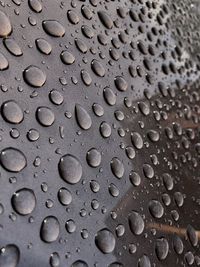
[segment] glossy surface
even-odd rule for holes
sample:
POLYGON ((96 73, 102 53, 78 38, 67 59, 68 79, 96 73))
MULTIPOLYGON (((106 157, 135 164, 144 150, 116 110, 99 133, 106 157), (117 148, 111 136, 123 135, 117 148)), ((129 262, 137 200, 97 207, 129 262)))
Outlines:
POLYGON ((200 266, 199 244, 200 232, 199 218, 200 206, 199 194, 200 148, 199 135, 200 93, 199 88, 200 58, 199 49, 200 3, 195 0, 121 0, 117 1, 77 0, 62 1, 48 0, 5 0, 0 3, 0 204, 0 267, 88 267, 107 267, 200 266))

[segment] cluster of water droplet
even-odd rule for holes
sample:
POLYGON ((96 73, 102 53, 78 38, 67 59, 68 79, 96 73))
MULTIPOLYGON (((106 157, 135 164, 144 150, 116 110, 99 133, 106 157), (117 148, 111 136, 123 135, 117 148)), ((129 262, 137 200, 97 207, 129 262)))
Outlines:
POLYGON ((132 266, 145 267, 170 265, 175 266, 200 265, 200 258, 198 254, 198 221, 200 200, 197 191, 200 179, 198 173, 200 149, 198 124, 200 109, 199 82, 198 78, 200 67, 198 17, 194 11, 194 1, 159 1, 137 0, 122 1, 72 0, 68 1, 38 0, 6 0, 0 2, 0 85, 1 91, 0 168, 0 267, 30 266, 113 267, 132 266), (27 259, 26 249, 32 251, 27 259))

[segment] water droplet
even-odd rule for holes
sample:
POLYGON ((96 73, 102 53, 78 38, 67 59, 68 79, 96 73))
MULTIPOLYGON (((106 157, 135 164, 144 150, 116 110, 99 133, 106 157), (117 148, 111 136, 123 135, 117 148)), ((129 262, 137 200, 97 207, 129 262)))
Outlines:
POLYGON ((79 17, 76 12, 75 12, 72 10, 68 10, 67 15, 69 21, 73 24, 78 24, 80 19, 79 18, 79 17))
POLYGON ((23 112, 20 106, 14 101, 10 100, 11 101, 4 102, 2 105, 1 109, 3 118, 8 122, 14 124, 18 124, 22 121, 24 117, 23 112))
POLYGON ((149 257, 147 255, 143 255, 138 261, 138 267, 151 267, 151 263, 149 257))
POLYGON ((162 205, 159 201, 155 200, 151 200, 149 203, 149 210, 151 214, 154 218, 160 218, 162 217, 164 213, 164 209, 162 205))
POLYGON ((65 28, 56 20, 46 20, 42 22, 42 25, 45 32, 50 35, 54 37, 63 37, 65 33, 65 28))
POLYGON ((142 149, 143 145, 143 140, 141 136, 138 132, 132 132, 131 135, 131 139, 133 144, 135 148, 140 149, 142 149))
POLYGON ((70 65, 74 63, 75 61, 75 57, 70 52, 66 51, 62 51, 60 55, 60 57, 63 63, 67 65, 70 65))
POLYGON ((20 252, 17 246, 12 244, 8 244, 0 249, 0 266, 3 267, 17 267, 18 264, 20 259, 20 252))
POLYGON ((128 86, 128 85, 124 78, 120 76, 119 76, 115 78, 115 85, 118 90, 123 92, 127 90, 128 86))
POLYGON ((62 205, 69 205, 72 201, 72 195, 70 191, 68 189, 64 188, 60 188, 58 192, 58 198, 59 200, 62 205))
POLYGON ((36 203, 36 198, 34 193, 33 190, 26 188, 22 188, 14 193, 12 197, 12 205, 15 211, 21 215, 26 215, 30 214, 34 210, 36 203))
POLYGON ((112 90, 112 89, 109 88, 109 87, 105 87, 107 88, 104 88, 103 93, 104 98, 107 103, 108 104, 112 106, 115 105, 116 101, 116 96, 112 90))
POLYGON ((59 171, 60 175, 63 179, 65 181, 71 184, 75 184, 79 182, 82 176, 82 168, 81 164, 78 159, 74 156, 69 154, 65 154, 60 160, 58 166, 59 171))
POLYGON ((2 71, 8 69, 9 65, 7 58, 0 52, 0 71, 2 71))
POLYGON ((50 243, 56 241, 59 235, 60 231, 60 225, 57 218, 53 216, 48 216, 43 220, 40 231, 41 239, 45 242, 50 243))
POLYGON ((91 86, 92 80, 92 79, 89 73, 85 70, 81 70, 81 77, 85 85, 89 86, 90 84, 91 86))
POLYGON ((106 253, 104 254, 111 253, 115 248, 115 243, 116 243, 114 235, 107 229, 103 229, 99 231, 98 231, 95 237, 95 243, 96 245, 102 253, 106 253))
POLYGON ((39 123, 43 126, 47 127, 51 126, 54 122, 55 118, 55 116, 53 112, 50 108, 46 107, 39 107, 36 112, 36 116, 39 123))
POLYGON ((65 227, 68 233, 72 233, 76 231, 76 225, 74 221, 74 220, 71 219, 66 222, 65 227))
POLYGON ((99 11, 98 14, 99 18, 102 23, 106 28, 111 29, 113 26, 113 22, 109 15, 104 11, 99 11))
POLYGON ((39 13, 42 11, 42 5, 40 1, 38 0, 29 0, 28 3, 30 7, 34 12, 39 13))
POLYGON ((64 100, 63 96, 58 90, 54 89, 50 91, 49 96, 50 99, 52 103, 56 105, 60 105, 62 104, 64 100))
POLYGON ((100 126, 100 132, 101 134, 104 138, 108 138, 111 134, 111 128, 109 124, 105 122, 102 122, 100 126))
POLYGON ((12 28, 10 20, 4 12, 0 11, 0 37, 6 37, 11 33, 12 29, 12 28))
POLYGON ((112 171, 115 176, 120 179, 121 178, 123 177, 124 173, 124 166, 120 159, 116 157, 114 158, 113 158, 110 164, 111 168, 112 171))
POLYGON ((49 55, 51 53, 52 49, 51 45, 46 40, 42 38, 38 38, 40 39, 36 39, 36 41, 35 41, 37 49, 42 53, 46 55, 49 55))
POLYGON ((53 252, 50 257, 50 260, 49 260, 51 267, 59 267, 60 265, 60 257, 58 253, 57 252, 53 252))
POLYGON ((85 262, 81 260, 77 260, 79 261, 75 261, 71 266, 72 267, 88 267, 88 264, 85 262))
POLYGON ((21 49, 17 42, 12 38, 5 38, 3 41, 4 44, 7 49, 12 55, 17 56, 21 56, 23 54, 21 49))
POLYGON ((42 87, 46 81, 46 74, 39 68, 35 66, 31 65, 24 70, 23 75, 24 79, 26 83, 33 87, 42 87))
POLYGON ((138 235, 142 234, 142 233, 144 229, 144 222, 141 216, 138 212, 132 211, 128 218, 129 222, 129 226, 131 231, 132 231, 133 234, 138 235))
POLYGON ((19 172, 23 169, 25 168, 26 164, 27 164, 26 159, 23 153, 19 150, 15 148, 11 148, 10 146, 10 148, 6 148, 1 151, 0 156, 0 162, 3 167, 7 170, 11 172, 19 172))
POLYGON ((159 238, 161 239, 157 239, 156 242, 155 248, 156 254, 159 260, 162 260, 166 259, 167 256, 169 251, 169 246, 168 241, 164 238, 159 238))
POLYGON ((75 111, 77 122, 82 129, 87 130, 91 127, 92 123, 92 121, 90 115, 88 113, 81 105, 77 104, 76 103, 75 110, 75 111))
POLYGON ((91 167, 98 167, 101 163, 101 155, 99 151, 97 149, 93 148, 91 149, 87 152, 86 158, 88 163, 91 167))
POLYGON ((131 171, 129 175, 130 182, 135 186, 139 186, 141 182, 141 178, 139 174, 137 172, 131 171))
POLYGON ((105 70, 103 66, 98 60, 94 59, 93 61, 92 59, 91 66, 91 67, 94 72, 97 76, 102 77, 105 75, 105 70))

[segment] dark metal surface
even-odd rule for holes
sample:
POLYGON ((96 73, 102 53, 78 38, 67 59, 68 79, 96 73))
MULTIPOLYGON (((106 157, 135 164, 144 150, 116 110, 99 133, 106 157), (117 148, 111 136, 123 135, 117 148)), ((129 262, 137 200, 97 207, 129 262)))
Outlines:
POLYGON ((0 104, 1 108, 0 127, 0 267, 37 267, 93 266, 97 267, 136 266, 140 267, 159 266, 200 266, 199 249, 199 212, 200 208, 199 189, 199 156, 200 152, 199 131, 200 98, 199 91, 199 43, 199 1, 167 0, 151 1, 141 0, 97 1, 71 0, 67 1, 49 0, 6 0, 0 2, 0 104))

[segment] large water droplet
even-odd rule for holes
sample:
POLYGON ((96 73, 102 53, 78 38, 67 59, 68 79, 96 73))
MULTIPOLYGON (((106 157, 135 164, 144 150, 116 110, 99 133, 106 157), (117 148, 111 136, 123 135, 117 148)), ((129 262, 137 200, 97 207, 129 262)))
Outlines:
POLYGON ((39 13, 42 11, 42 5, 40 1, 38 0, 29 0, 28 3, 30 7, 34 12, 39 13))
POLYGON ((0 37, 4 37, 8 36, 11 33, 12 29, 11 23, 10 20, 4 12, 0 11, 0 37))
POLYGON ((69 205, 72 201, 72 195, 70 191, 68 189, 64 188, 60 188, 60 190, 58 192, 58 198, 61 204, 64 205, 69 205))
POLYGON ((119 158, 115 157, 116 158, 113 158, 110 164, 111 168, 112 171, 114 175, 118 178, 122 178, 124 174, 124 166, 123 164, 119 158))
POLYGON ((16 267, 18 265, 20 258, 20 252, 17 246, 12 244, 10 244, 3 247, 0 250, 0 266, 3 267, 16 267))
POLYGON ((151 200, 149 203, 149 210, 151 214, 154 218, 160 218, 162 217, 164 213, 164 209, 162 205, 159 201, 155 200, 151 200))
POLYGON ((168 242, 165 238, 161 238, 156 240, 156 244, 155 248, 156 254, 159 260, 163 260, 167 257, 169 250, 169 246, 168 242))
POLYGON ((45 32, 50 35, 54 37, 60 37, 64 36, 65 32, 65 28, 56 20, 46 20, 42 22, 42 25, 45 32))
POLYGON ((4 119, 8 122, 13 124, 17 124, 21 122, 22 121, 24 117, 23 112, 19 105, 14 101, 8 101, 4 103, 3 102, 1 109, 2 115, 4 119))
POLYGON ((119 76, 115 78, 115 82, 116 88, 120 91, 126 91, 128 87, 128 85, 124 78, 120 76, 119 76))
POLYGON ((93 148, 91 149, 87 152, 86 158, 88 163, 91 167, 98 167, 100 165, 101 161, 101 154, 97 149, 93 148))
POLYGON ((66 51, 62 51, 60 55, 60 57, 63 63, 67 65, 70 65, 74 63, 75 61, 75 57, 70 52, 66 51))
POLYGON ((135 147, 135 148, 140 149, 143 147, 143 140, 141 136, 138 132, 132 132, 131 134, 131 138, 132 142, 135 147))
POLYGON ((99 11, 98 14, 99 18, 102 23, 106 28, 111 29, 113 26, 113 22, 109 15, 104 11, 99 11))
POLYGON ((60 160, 58 166, 59 172, 61 177, 67 182, 71 184, 75 184, 79 182, 82 176, 82 167, 80 161, 74 156, 69 154, 65 154, 60 160))
POLYGON ((102 77, 105 75, 105 70, 103 66, 98 60, 94 59, 93 61, 92 59, 91 66, 91 67, 94 72, 97 76, 102 77))
POLYGON ((73 267, 88 267, 88 264, 85 262, 81 260, 79 260, 75 262, 70 266, 73 267))
POLYGON ((147 255, 143 255, 138 261, 138 267, 151 267, 151 263, 149 257, 147 255))
POLYGON ((6 148, 1 151, 0 156, 0 162, 3 167, 7 170, 11 172, 19 172, 23 169, 25 168, 26 164, 27 164, 26 159, 23 153, 19 150, 15 148, 11 148, 10 146, 10 148, 6 148))
POLYGON ((99 231, 98 232, 95 238, 95 242, 96 246, 100 249, 101 252, 106 253, 104 254, 111 253, 115 248, 115 243, 116 243, 114 235, 107 229, 103 229, 99 231))
POLYGON ((12 55, 17 56, 21 56, 23 54, 21 49, 17 42, 12 38, 6 38, 2 41, 4 41, 4 44, 7 49, 12 55))
POLYGON ((40 52, 46 55, 49 55, 51 53, 52 49, 51 45, 46 40, 42 38, 38 38, 40 39, 36 39, 35 44, 36 42, 36 46, 40 52))
POLYGON ((0 51, 0 71, 6 70, 9 66, 9 64, 7 59, 0 51))
POLYGON ((91 127, 92 123, 92 121, 90 115, 88 113, 81 105, 77 104, 76 103, 75 110, 76 118, 79 125, 82 129, 87 130, 91 127))
POLYGON ((144 229, 144 221, 140 214, 138 212, 132 211, 128 218, 129 222, 129 226, 133 234, 138 235, 142 234, 142 233, 144 229))
POLYGON ((33 65, 28 67, 24 70, 23 75, 24 79, 26 83, 33 87, 42 87, 44 84, 46 80, 46 75, 41 69, 33 65))
POLYGON ((36 203, 36 198, 34 193, 33 190, 27 188, 23 188, 15 192, 12 197, 12 205, 15 211, 21 215, 25 215, 29 214, 34 210, 36 203))
POLYGON ((50 108, 46 107, 39 107, 36 112, 36 116, 39 123, 44 126, 47 127, 51 126, 54 122, 55 118, 55 116, 53 112, 50 108))
POLYGON ((56 241, 57 237, 58 238, 60 231, 60 225, 57 218, 53 216, 48 216, 43 220, 40 231, 41 239, 45 242, 50 243, 56 241))

